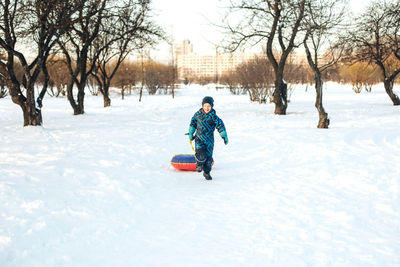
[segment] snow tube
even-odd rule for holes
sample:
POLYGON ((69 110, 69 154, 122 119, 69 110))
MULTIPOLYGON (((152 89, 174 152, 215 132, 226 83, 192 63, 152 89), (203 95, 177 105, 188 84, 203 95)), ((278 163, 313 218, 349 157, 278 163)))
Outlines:
MULTIPOLYGON (((191 171, 195 171, 196 169, 196 162, 195 158, 193 154, 176 154, 171 160, 171 165, 175 168, 181 170, 191 171)), ((214 164, 214 163, 215 162, 211 163, 214 164)))

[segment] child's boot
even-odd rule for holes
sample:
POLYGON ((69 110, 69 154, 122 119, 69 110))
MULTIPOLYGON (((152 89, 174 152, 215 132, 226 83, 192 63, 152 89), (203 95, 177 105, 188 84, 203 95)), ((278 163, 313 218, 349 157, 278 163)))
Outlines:
POLYGON ((201 172, 203 169, 202 165, 196 164, 196 170, 197 172, 201 172))
POLYGON ((205 172, 203 172, 203 176, 204 176, 206 180, 212 180, 212 178, 210 174, 205 172))

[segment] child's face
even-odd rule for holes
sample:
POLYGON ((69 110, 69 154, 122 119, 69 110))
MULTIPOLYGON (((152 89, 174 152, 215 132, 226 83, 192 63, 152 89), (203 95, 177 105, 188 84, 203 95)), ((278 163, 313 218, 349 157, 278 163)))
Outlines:
POLYGON ((212 108, 210 104, 208 103, 204 103, 203 108, 203 110, 206 114, 210 112, 212 108))

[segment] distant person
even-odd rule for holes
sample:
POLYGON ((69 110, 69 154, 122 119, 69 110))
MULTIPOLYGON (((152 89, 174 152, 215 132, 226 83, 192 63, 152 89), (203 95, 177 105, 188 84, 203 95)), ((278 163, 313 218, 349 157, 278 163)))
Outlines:
POLYGON ((194 114, 191 120, 189 130, 189 140, 195 140, 195 147, 196 167, 196 171, 200 172, 203 171, 203 176, 208 180, 212 180, 210 173, 212 166, 213 158, 212 158, 214 146, 214 131, 216 127, 220 135, 223 139, 226 146, 228 143, 228 139, 226 129, 224 124, 222 120, 216 115, 216 112, 213 108, 214 102, 213 97, 207 96, 202 99, 202 108, 194 114))

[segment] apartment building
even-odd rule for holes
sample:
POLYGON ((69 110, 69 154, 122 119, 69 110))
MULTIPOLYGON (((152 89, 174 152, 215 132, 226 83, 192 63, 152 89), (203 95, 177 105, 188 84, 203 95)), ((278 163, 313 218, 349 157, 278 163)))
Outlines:
POLYGON ((185 55, 193 53, 193 46, 189 40, 183 40, 181 43, 175 44, 174 48, 175 50, 175 55, 185 55))
POLYGON ((245 61, 255 57, 255 54, 231 54, 221 53, 217 51, 212 55, 202 55, 193 53, 193 46, 189 40, 184 40, 183 42, 175 45, 175 60, 177 67, 178 79, 208 77, 212 77, 217 79, 226 72, 233 70, 240 64, 245 61))

